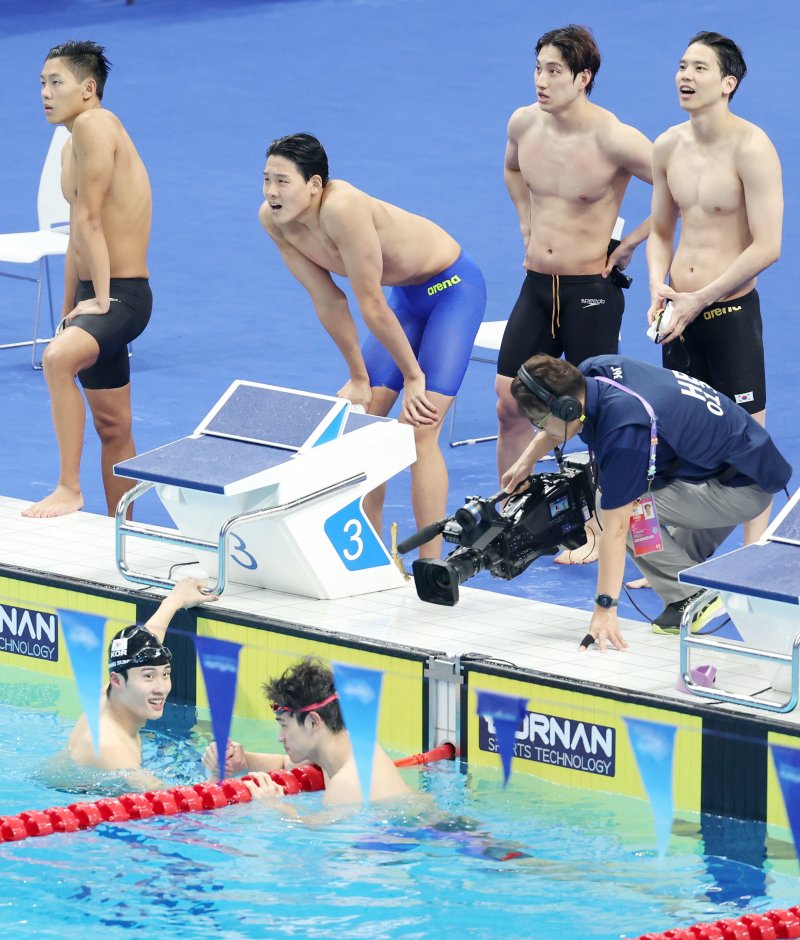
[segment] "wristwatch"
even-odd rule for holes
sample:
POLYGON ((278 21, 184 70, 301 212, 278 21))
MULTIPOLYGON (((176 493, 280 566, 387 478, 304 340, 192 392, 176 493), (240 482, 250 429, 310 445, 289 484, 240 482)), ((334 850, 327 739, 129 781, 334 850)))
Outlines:
POLYGON ((595 598, 595 604, 605 609, 613 608, 618 606, 618 599, 606 594, 598 594, 595 598))

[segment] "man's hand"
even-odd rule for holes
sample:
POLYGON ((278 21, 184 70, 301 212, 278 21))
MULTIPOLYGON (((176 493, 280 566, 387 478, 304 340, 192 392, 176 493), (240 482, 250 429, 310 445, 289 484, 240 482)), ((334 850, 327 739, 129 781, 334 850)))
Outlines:
POLYGON ((438 408, 426 398, 425 376, 421 374, 416 378, 411 379, 406 378, 404 384, 404 394, 402 408, 402 415, 408 423, 415 427, 422 425, 434 425, 439 417, 438 408))
POLYGON ((63 323, 64 327, 69 326, 74 318, 81 315, 103 315, 109 312, 110 304, 110 300, 101 301, 96 298, 91 298, 80 302, 63 318, 63 323))
MULTIPOLYGON (((533 471, 535 461, 533 462, 523 454, 502 476, 501 481, 501 485, 504 491, 509 494, 516 491, 519 484, 528 479, 533 471)), ((523 492, 528 486, 522 488, 519 492, 523 492)))
POLYGON ((206 602, 212 602, 218 600, 220 596, 203 593, 203 589, 207 582, 205 579, 186 577, 176 584, 172 591, 171 597, 180 608, 190 608, 206 602))
MULTIPOLYGON (((589 633, 599 645, 600 653, 605 653, 609 642, 616 649, 622 651, 628 648, 627 642, 623 639, 619 625, 617 611, 614 607, 609 609, 595 610, 590 623, 589 633)), ((579 652, 584 653, 589 647, 582 643, 579 647, 579 652)))
MULTIPOLYGON (((235 775, 248 770, 244 749, 241 744, 228 740, 225 756, 224 777, 235 775)), ((202 758, 203 763, 212 778, 219 779, 221 775, 219 766, 218 753, 216 742, 212 742, 208 746, 202 758)))
POLYGON ((608 277, 615 266, 622 270, 628 266, 632 258, 636 245, 628 243, 624 238, 614 251, 608 257, 606 265, 602 273, 602 277, 608 277))
POLYGON ((364 407, 365 411, 368 409, 372 396, 371 386, 368 378, 360 379, 351 379, 336 393, 337 397, 349 400, 354 405, 360 405, 364 407))
MULTIPOLYGON (((653 302, 662 301, 659 306, 663 306, 666 301, 672 301, 672 315, 670 325, 666 332, 660 334, 660 343, 668 343, 680 337, 687 326, 694 320, 705 305, 701 299, 694 293, 678 293, 667 284, 659 284, 652 289, 653 302)), ((648 312, 648 321, 652 324, 656 309, 660 308, 652 305, 648 312)))
POLYGON ((284 788, 274 782, 267 773, 258 771, 250 773, 246 778, 241 778, 250 791, 253 800, 259 800, 273 803, 284 795, 284 788))

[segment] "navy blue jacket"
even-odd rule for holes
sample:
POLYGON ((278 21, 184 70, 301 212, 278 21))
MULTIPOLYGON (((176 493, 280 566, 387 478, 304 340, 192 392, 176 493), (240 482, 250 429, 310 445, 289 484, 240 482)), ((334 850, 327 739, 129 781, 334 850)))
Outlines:
POLYGON ((697 481, 718 477, 733 466, 723 479, 728 486, 758 485, 771 494, 785 488, 793 471, 776 447, 767 431, 738 405, 703 382, 680 373, 617 355, 590 357, 578 367, 587 380, 586 417, 580 437, 593 454, 598 466, 603 508, 617 509, 647 492, 647 469, 650 446, 650 420, 644 405, 632 395, 595 380, 604 375, 633 390, 649 402, 657 418, 656 476, 652 489, 663 487, 674 479, 697 481))

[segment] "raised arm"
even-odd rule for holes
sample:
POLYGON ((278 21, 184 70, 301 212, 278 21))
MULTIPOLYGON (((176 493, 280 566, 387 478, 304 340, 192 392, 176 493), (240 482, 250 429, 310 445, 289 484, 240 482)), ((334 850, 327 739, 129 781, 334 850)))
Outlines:
POLYGON ((163 643, 167 629, 172 619, 179 609, 197 606, 206 602, 212 602, 218 600, 218 596, 203 593, 202 589, 206 582, 202 579, 189 578, 182 579, 174 588, 169 595, 163 599, 158 609, 149 620, 145 623, 145 627, 157 637, 160 643, 163 643))
POLYGON ((74 242, 80 256, 89 270, 95 293, 94 300, 82 302, 80 313, 106 313, 110 305, 110 264, 107 244, 102 224, 102 209, 110 186, 114 168, 115 145, 102 116, 95 112, 86 112, 75 119, 72 130, 72 151, 77 170, 77 191, 71 214, 70 240, 74 242))
POLYGON ((512 114, 508 124, 507 139, 504 162, 504 179, 510 197, 518 215, 520 230, 522 236, 524 252, 527 252, 531 229, 531 209, 530 190, 522 175, 518 159, 518 134, 525 115, 525 109, 519 109, 512 114))
POLYGON ((425 379, 408 340, 399 322, 386 301, 381 284, 383 265, 381 244, 373 219, 368 197, 358 193, 346 198, 330 199, 326 205, 323 226, 325 232, 336 246, 358 302, 360 311, 369 330, 390 354, 403 375, 404 381, 403 415, 412 425, 433 424, 438 416, 437 408, 426 397, 425 379))

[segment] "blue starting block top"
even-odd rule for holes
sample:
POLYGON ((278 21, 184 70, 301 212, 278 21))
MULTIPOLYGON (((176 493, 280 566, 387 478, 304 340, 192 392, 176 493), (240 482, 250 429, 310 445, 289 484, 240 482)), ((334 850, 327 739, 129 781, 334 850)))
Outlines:
POLYGON ((339 437, 347 409, 346 400, 275 387, 239 382, 232 385, 202 422, 195 433, 210 435, 295 450, 339 437))
POLYGON ((222 494, 227 491, 227 487, 254 475, 285 463, 291 458, 292 453, 284 449, 204 435, 196 437, 188 437, 137 456, 115 466, 115 475, 142 481, 180 486, 195 490, 222 494))
POLYGON ((347 401, 332 397, 240 381, 233 383, 214 406, 193 435, 132 458, 114 466, 115 475, 142 481, 172 485, 224 495, 230 487, 258 474, 290 461, 296 454, 373 423, 392 420, 352 412, 347 401))
POLYGON ((800 546, 771 541, 764 544, 753 544, 705 562, 680 573, 679 580, 684 583, 797 605, 800 604, 800 546))
POLYGON ((680 573, 679 580, 684 583, 797 605, 800 604, 800 489, 779 514, 765 533, 764 542, 753 544, 707 561, 680 573))

